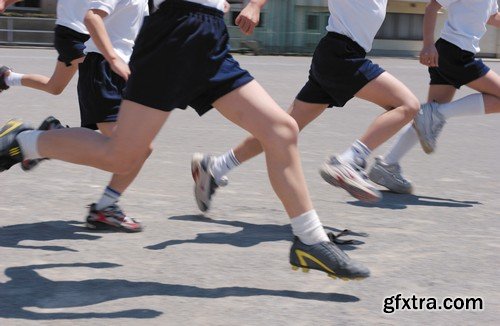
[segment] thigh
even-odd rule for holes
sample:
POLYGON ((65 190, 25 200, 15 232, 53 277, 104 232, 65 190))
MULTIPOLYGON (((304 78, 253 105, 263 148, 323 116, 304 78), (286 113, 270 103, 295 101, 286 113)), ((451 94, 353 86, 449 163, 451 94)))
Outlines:
POLYGON ((399 80, 387 72, 384 72, 376 78, 371 81, 360 90, 355 96, 362 99, 369 101, 378 105, 387 110, 391 110, 410 102, 418 101, 413 93, 399 80))
POLYGON ((302 100, 295 99, 293 103, 288 112, 295 120, 298 125, 300 130, 301 130, 320 115, 321 115, 328 106, 328 104, 321 104, 309 103, 301 101, 302 100))
POLYGON ((448 103, 452 101, 454 96, 456 92, 456 88, 454 86, 450 85, 445 85, 431 84, 429 87, 427 102, 448 103))
POLYGON ((213 103, 213 106, 225 117, 250 133, 258 139, 262 140, 269 136, 269 132, 272 126, 281 123, 286 123, 290 121, 290 116, 284 111, 280 107, 260 85, 255 80, 223 96, 213 103))
POLYGON ((498 97, 500 96, 500 77, 495 71, 489 70, 485 75, 467 84, 467 86, 479 92, 487 94, 498 97))
MULTIPOLYGON (((55 86, 59 86, 62 88, 66 87, 71 80, 75 74, 78 68, 78 64, 73 64, 70 66, 68 66, 64 63, 60 61, 57 61, 53 74, 50 79, 50 83, 51 83, 55 86)), ((83 62, 83 57, 74 61, 79 61, 78 63, 83 62)))
POLYGON ((148 152, 151 144, 169 116, 169 112, 162 111, 155 109, 136 103, 130 101, 124 100, 121 106, 116 126, 112 132, 110 139, 113 151, 121 157, 127 157, 132 159, 137 157, 141 157, 148 152))

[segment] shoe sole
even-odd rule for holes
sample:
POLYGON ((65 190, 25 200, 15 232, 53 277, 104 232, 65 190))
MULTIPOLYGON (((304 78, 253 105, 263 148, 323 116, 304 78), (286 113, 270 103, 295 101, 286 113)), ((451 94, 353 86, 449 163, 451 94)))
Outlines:
POLYGON ((108 224, 103 222, 93 221, 89 221, 87 217, 87 219, 85 225, 86 228, 90 230, 99 231, 109 230, 118 231, 129 233, 136 233, 141 232, 143 231, 143 227, 136 229, 132 229, 121 226, 117 226, 113 224, 108 224))
POLYGON ((292 264, 291 263, 291 267, 293 271, 297 271, 301 269, 303 273, 308 273, 311 269, 319 271, 327 274, 328 277, 334 279, 340 279, 344 281, 359 281, 363 280, 368 277, 349 277, 341 276, 334 274, 318 269, 314 269, 309 267, 299 266, 292 264))
POLYGON ((413 121, 412 125, 417 134, 420 144, 423 150, 426 154, 431 154, 433 153, 435 149, 428 143, 424 140, 421 134, 416 126, 416 123, 413 121))
POLYGON ((350 195, 359 200, 363 202, 371 203, 375 203, 381 200, 381 196, 366 188, 361 186, 357 183, 353 183, 349 178, 344 178, 337 174, 333 175, 327 171, 332 170, 325 163, 320 170, 320 174, 323 179, 328 183, 336 187, 341 188, 347 191, 350 195))

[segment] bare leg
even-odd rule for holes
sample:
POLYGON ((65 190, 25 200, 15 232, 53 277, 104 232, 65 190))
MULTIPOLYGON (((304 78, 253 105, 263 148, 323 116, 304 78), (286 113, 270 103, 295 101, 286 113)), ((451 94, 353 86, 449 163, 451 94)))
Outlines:
POLYGON ((80 58, 73 61, 71 66, 67 67, 65 63, 58 61, 57 62, 53 75, 49 78, 46 76, 35 74, 26 74, 23 76, 21 81, 22 85, 28 87, 44 91, 51 94, 56 95, 61 94, 71 80, 78 68, 78 64, 82 62, 85 58, 80 58))
POLYGON ((410 122, 418 111, 420 107, 420 103, 413 93, 402 83, 390 74, 385 72, 362 88, 355 96, 379 105, 388 111, 377 118, 369 127, 365 133, 359 140, 371 150, 373 150, 385 142, 398 132, 401 128, 410 122))
MULTIPOLYGON (((138 165, 133 169, 132 169, 130 173, 124 174, 113 174, 110 182, 108 186, 112 189, 122 194, 134 180, 136 178, 140 171, 144 162, 144 161, 138 165)), ((108 137, 111 137, 113 133, 117 123, 99 123, 98 127, 102 134, 108 137)), ((151 147, 147 156, 151 154, 152 150, 151 147)))
POLYGON ((165 112, 153 109, 124 99, 122 103, 115 131, 110 138, 85 128, 70 128, 47 131, 42 133, 38 140, 38 152, 44 157, 62 160, 72 163, 90 166, 103 170, 119 174, 125 174, 129 173, 146 159, 150 151, 150 145, 169 116, 169 112, 165 112))
POLYGON ((282 202, 289 216, 294 217, 309 211, 313 208, 303 174, 297 145, 298 127, 296 122, 282 110, 257 82, 253 81, 217 100, 214 105, 226 118, 248 131, 259 140, 266 154, 266 159, 270 180, 274 190, 282 202))
POLYGON ((4 12, 6 8, 15 3, 18 2, 23 1, 21 0, 0 0, 0 13, 4 12))
POLYGON ((456 92, 456 88, 450 85, 430 85, 429 88, 427 102, 436 102, 440 104, 445 103, 451 102, 456 92))
MULTIPOLYGON (((307 125, 318 117, 326 108, 328 104, 316 104, 308 103, 295 99, 288 112, 295 120, 299 126, 299 130, 301 130, 307 125)), ((234 148, 234 153, 239 162, 242 163, 264 152, 260 143, 255 137, 251 136, 234 148)))

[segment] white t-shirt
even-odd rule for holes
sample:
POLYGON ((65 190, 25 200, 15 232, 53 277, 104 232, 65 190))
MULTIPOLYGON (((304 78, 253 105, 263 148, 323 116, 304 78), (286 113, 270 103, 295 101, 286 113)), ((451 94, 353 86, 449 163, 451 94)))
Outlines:
POLYGON ((447 9, 448 13, 448 18, 441 32, 441 37, 464 50, 476 53, 480 51, 479 43, 486 31, 486 23, 490 17, 498 12, 498 7, 497 0, 436 0, 440 5, 447 9))
MULTIPOLYGON (((219 10, 223 11, 224 7, 225 0, 185 0, 187 1, 201 4, 206 6, 215 8, 219 10)), ((168 0, 154 0, 155 6, 156 7, 158 7, 161 3, 165 1, 170 1, 168 0)))
POLYGON ((329 0, 328 3, 330 14, 328 25, 326 29, 331 32, 334 32, 345 35, 352 39, 365 49, 366 53, 370 51, 376 34, 380 28, 385 18, 387 5, 388 0, 329 0))
MULTIPOLYGON (((109 14, 104 19, 105 26, 113 47, 116 52, 124 61, 128 63, 130 59, 135 41, 143 22, 144 17, 148 15, 148 0, 89 0, 89 9, 99 9, 109 14)), ((95 44, 92 39, 85 43, 86 49, 86 53, 94 52, 101 53, 95 44)))
POLYGON ((84 16, 88 9, 88 0, 58 0, 57 7, 57 17, 56 24, 64 26, 74 30, 80 33, 89 34, 83 22, 84 16))

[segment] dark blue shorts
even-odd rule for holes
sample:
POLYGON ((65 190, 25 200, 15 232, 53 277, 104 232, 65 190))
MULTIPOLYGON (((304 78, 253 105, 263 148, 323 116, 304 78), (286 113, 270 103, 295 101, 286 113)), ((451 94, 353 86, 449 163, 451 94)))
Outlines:
POLYGON ((451 85, 458 89, 462 86, 467 84, 485 75, 490 69, 490 68, 485 65, 481 59, 477 59, 474 53, 463 50, 455 45, 441 38, 435 43, 439 56, 438 63, 438 67, 429 67, 430 81, 430 85, 451 85))
POLYGON ((80 33, 69 28, 61 25, 56 25, 55 30, 54 28, 55 33, 54 46, 57 51, 59 56, 57 60, 66 64, 67 67, 71 66, 71 62, 76 59, 84 57, 85 55, 84 51, 85 47, 84 43, 91 37, 89 35, 80 33))
POLYGON ((167 0, 145 21, 137 38, 130 64, 132 72, 123 98, 146 106, 164 111, 170 111, 177 108, 184 109, 189 105, 201 116, 212 108, 212 103, 223 96, 253 80, 252 76, 238 64, 229 53, 228 41, 229 37, 221 11, 201 5, 181 0, 167 0))
POLYGON ((126 83, 124 79, 112 71, 108 63, 101 54, 92 52, 87 54, 86 58, 79 66, 79 76, 77 89, 80 108, 81 122, 81 126, 92 129, 97 129, 97 123, 110 122, 116 122, 126 83))
POLYGON ((356 93, 372 80, 381 75, 384 71, 381 67, 366 58, 366 52, 360 45, 348 37, 334 32, 329 32, 319 43, 314 53, 309 73, 309 79, 296 98, 301 101, 308 103, 326 104, 330 107, 343 107, 348 101, 354 97, 356 93))

